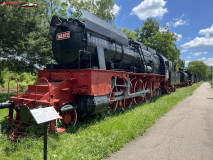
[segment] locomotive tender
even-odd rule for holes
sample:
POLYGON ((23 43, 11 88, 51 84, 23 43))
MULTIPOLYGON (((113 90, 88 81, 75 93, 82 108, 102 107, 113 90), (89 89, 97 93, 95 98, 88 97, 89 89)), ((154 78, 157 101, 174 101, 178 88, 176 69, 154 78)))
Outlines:
MULTIPOLYGON (((180 75, 183 72, 176 72, 174 63, 152 49, 128 37, 121 31, 95 16, 86 11, 82 10, 84 21, 76 19, 64 19, 57 16, 53 16, 50 27, 50 33, 52 37, 52 47, 54 58, 58 64, 48 64, 45 70, 39 70, 37 83, 28 86, 28 90, 23 94, 19 96, 17 88, 17 95, 12 97, 7 96, 10 101, 0 104, 0 108, 9 108, 9 114, 6 118, 9 120, 11 128, 9 134, 10 139, 15 140, 23 136, 24 132, 20 131, 26 126, 31 124, 33 120, 28 110, 33 108, 42 107, 54 106, 57 111, 60 115, 60 120, 66 125, 71 124, 75 124, 77 120, 77 114, 81 118, 105 111, 109 107, 114 111, 119 108, 124 109, 131 107, 131 105, 136 104, 152 97, 160 95, 162 93, 169 93, 176 90, 175 89, 180 83, 180 75)), ((49 129, 53 131, 61 132, 65 130, 64 128, 56 128, 56 121, 51 121, 49 129)))

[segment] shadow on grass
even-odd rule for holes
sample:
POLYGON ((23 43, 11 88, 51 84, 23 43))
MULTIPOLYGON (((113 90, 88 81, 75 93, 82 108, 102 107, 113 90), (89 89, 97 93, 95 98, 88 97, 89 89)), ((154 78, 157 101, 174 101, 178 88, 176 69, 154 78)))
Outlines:
POLYGON ((81 129, 85 129, 92 125, 93 125, 102 121, 106 119, 106 118, 110 118, 124 114, 131 111, 140 106, 141 107, 146 104, 149 103, 153 103, 158 99, 164 95, 162 95, 157 97, 150 99, 152 100, 147 100, 131 106, 130 108, 124 110, 122 109, 118 109, 114 112, 110 109, 102 113, 88 117, 83 119, 79 119, 75 127, 69 126, 67 127, 65 132, 68 133, 76 133, 81 127, 81 129))

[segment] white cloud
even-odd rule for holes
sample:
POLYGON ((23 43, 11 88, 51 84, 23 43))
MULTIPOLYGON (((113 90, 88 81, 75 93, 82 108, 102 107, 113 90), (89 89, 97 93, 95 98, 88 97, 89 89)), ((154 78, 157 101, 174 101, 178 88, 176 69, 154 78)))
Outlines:
POLYGON ((187 52, 189 50, 181 50, 181 53, 187 52))
POLYGON ((164 8, 167 2, 163 0, 145 0, 143 1, 137 6, 132 9, 131 15, 135 15, 138 16, 139 19, 144 20, 149 17, 154 17, 152 18, 158 17, 162 18, 164 14, 168 12, 167 8, 164 8))
POLYGON ((179 26, 186 25, 188 24, 188 22, 181 19, 182 20, 179 20, 173 23, 173 27, 175 27, 175 28, 179 26))
POLYGON ((188 56, 187 59, 190 59, 191 57, 192 56, 188 56))
POLYGON ((121 8, 121 6, 118 6, 116 3, 113 7, 112 13, 113 13, 116 17, 117 13, 118 15, 121 8))
POLYGON ((178 20, 182 19, 185 15, 183 14, 178 18, 173 18, 173 20, 178 20))
POLYGON ((196 37, 195 39, 188 42, 182 45, 182 47, 186 48, 197 49, 213 49, 213 23, 212 26, 209 28, 203 29, 199 31, 199 32, 200 35, 204 35, 204 37, 196 37))
POLYGON ((201 60, 205 60, 206 58, 207 57, 202 57, 201 60))
POLYGON ((204 61, 208 66, 213 66, 213 58, 209 58, 204 61))
POLYGON ((205 35, 205 37, 213 37, 213 23, 212 26, 209 28, 203 29, 199 31, 200 36, 201 35, 205 35))
POLYGON ((183 20, 184 14, 182 14, 181 17, 177 18, 173 18, 174 21, 176 21, 172 23, 173 27, 175 28, 179 26, 188 25, 188 21, 187 20, 183 20))
POLYGON ((203 53, 201 52, 195 52, 197 53, 192 53, 192 55, 197 56, 201 55, 203 53))
POLYGON ((213 49, 213 38, 204 37, 198 38, 200 37, 196 37, 195 39, 186 43, 182 45, 184 48, 199 49, 213 49))
MULTIPOLYGON (((208 52, 198 52, 194 53, 189 53, 194 56, 198 56, 203 54, 204 55, 208 54, 208 52)), ((203 58, 205 58, 204 56, 203 58)), ((201 60, 200 58, 199 60, 201 60)))
POLYGON ((177 41, 178 41, 182 38, 182 34, 180 34, 174 33, 176 34, 178 38, 177 41))

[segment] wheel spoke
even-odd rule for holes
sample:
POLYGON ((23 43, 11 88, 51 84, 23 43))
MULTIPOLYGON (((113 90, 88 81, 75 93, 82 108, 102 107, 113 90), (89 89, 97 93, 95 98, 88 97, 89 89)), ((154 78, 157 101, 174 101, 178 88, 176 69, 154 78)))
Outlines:
MULTIPOLYGON (((110 102, 109 103, 109 107, 115 112, 117 108, 118 104, 118 101, 113 102, 114 101, 112 101, 110 102)), ((115 95, 115 92, 119 91, 118 90, 116 86, 114 87, 113 88, 110 95, 109 99, 112 100, 114 99, 115 95)))
MULTIPOLYGON (((130 99, 125 99, 125 104, 123 99, 123 105, 120 107, 124 110, 131 107, 133 103, 133 98, 128 98, 130 99)), ((133 93, 134 93, 134 89, 131 81, 130 82, 130 94, 133 93)))
MULTIPOLYGON (((134 88, 134 93, 139 92, 143 90, 144 90, 144 85, 142 81, 143 80, 140 80, 136 81, 134 88)), ((144 101, 144 97, 142 96, 137 96, 139 97, 134 97, 134 103, 137 104, 140 102, 144 101)))

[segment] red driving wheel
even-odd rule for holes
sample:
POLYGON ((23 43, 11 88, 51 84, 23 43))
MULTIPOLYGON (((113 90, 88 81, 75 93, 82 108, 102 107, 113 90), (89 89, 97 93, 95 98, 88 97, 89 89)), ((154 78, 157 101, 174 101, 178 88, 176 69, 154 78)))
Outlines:
MULTIPOLYGON (((134 88, 134 93, 142 91, 144 89, 144 85, 142 81, 143 80, 139 80, 137 81, 136 82, 134 88)), ((143 101, 144 101, 144 97, 143 96, 139 96, 134 98, 134 103, 137 104, 143 101)))
POLYGON ((65 125, 71 124, 72 123, 74 127, 77 121, 77 114, 76 110, 72 110, 70 111, 62 112, 61 114, 63 119, 61 120, 63 121, 65 125))

